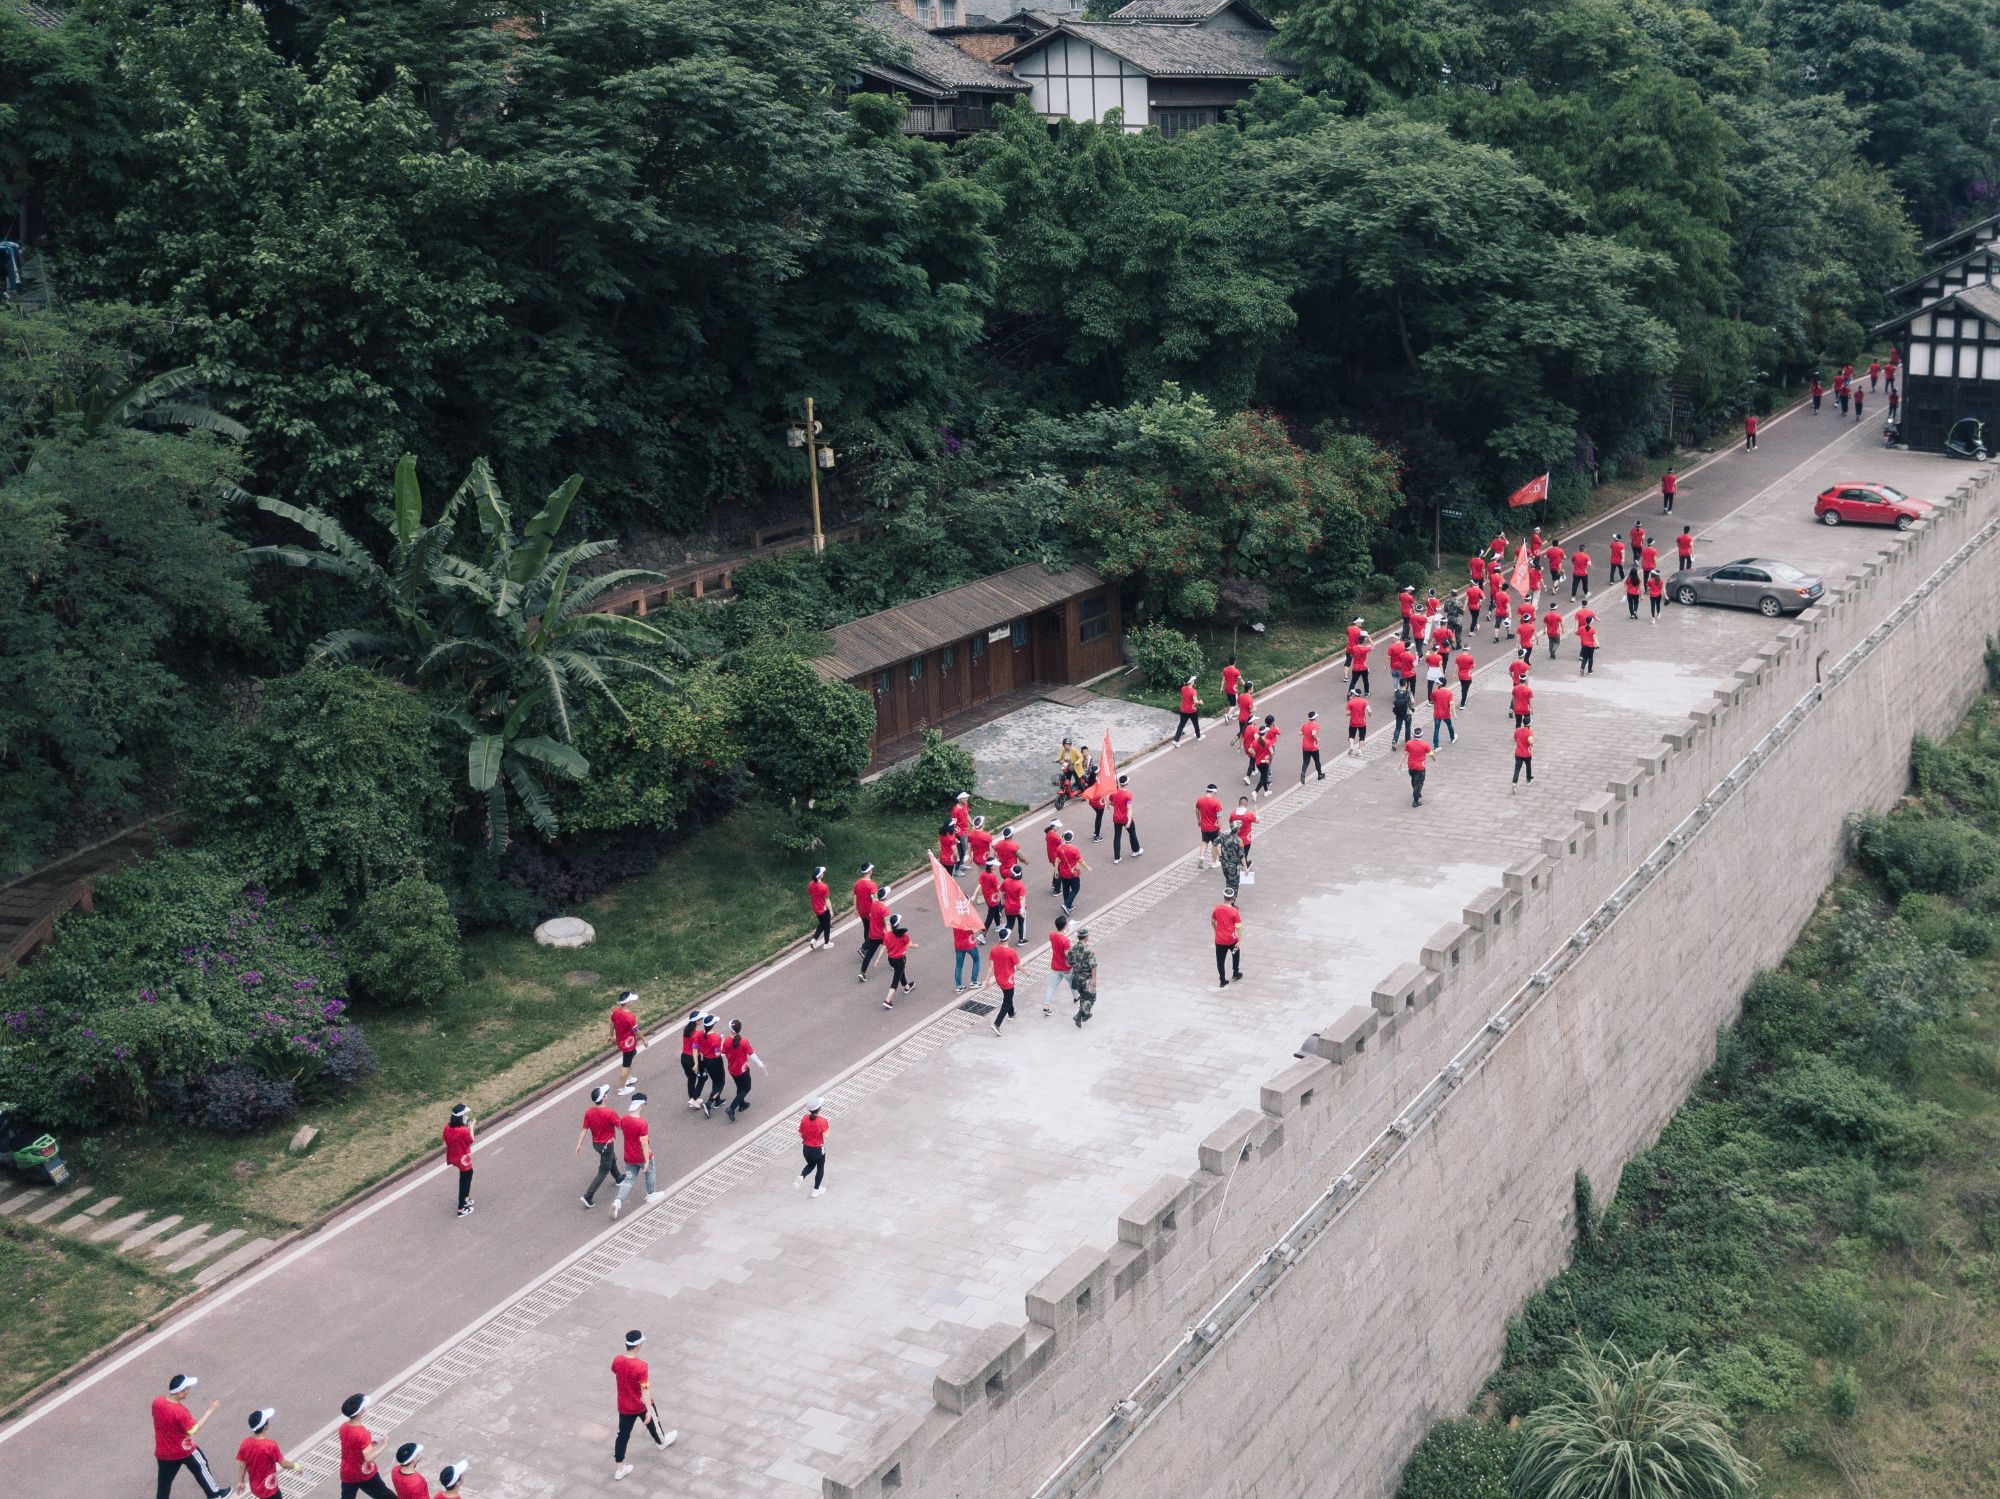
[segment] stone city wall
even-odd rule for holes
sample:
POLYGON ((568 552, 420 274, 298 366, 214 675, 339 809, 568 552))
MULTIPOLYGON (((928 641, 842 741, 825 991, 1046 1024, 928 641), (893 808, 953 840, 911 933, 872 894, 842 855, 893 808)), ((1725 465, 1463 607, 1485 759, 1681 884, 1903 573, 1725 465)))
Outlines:
POLYGON ((1094 1496, 1390 1496, 1409 1450, 1435 1420, 1464 1408, 1498 1362, 1508 1318, 1569 1257, 1577 1170, 1607 1199, 1625 1162, 1653 1140, 1712 1058, 1715 1027, 1732 1020, 1749 977, 1781 958, 1841 863, 1845 816, 1891 803, 1905 788, 1910 737, 1949 732, 1981 688, 1985 632, 2000 603, 2000 535, 1983 474, 1736 670, 1734 683, 1599 793, 1379 986, 1320 1030, 1317 1055, 1292 1062, 1203 1143, 1188 1175, 1165 1177, 1118 1216, 1115 1247, 1078 1249, 1027 1295, 1023 1322, 993 1326, 937 1374, 932 1405, 888 1424, 824 1479, 828 1497, 1070 1495, 1095 1476, 1094 1496))

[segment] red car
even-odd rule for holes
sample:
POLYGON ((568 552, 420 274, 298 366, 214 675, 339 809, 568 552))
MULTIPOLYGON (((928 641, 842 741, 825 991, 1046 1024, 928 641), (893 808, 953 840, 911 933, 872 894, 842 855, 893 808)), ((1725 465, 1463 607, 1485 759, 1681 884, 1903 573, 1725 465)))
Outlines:
POLYGON ((1829 527, 1845 523, 1882 524, 1907 529, 1936 508, 1932 502, 1909 496, 1890 486, 1878 483, 1851 483, 1833 486, 1820 493, 1815 504, 1814 517, 1829 527))

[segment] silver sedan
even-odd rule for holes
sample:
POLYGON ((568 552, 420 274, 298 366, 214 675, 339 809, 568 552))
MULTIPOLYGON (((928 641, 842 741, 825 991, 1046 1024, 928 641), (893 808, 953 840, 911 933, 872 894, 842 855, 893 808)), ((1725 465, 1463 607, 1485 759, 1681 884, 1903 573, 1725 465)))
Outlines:
POLYGON ((1682 605, 1715 604, 1756 609, 1768 618, 1797 613, 1811 606, 1824 593, 1822 581, 1784 562, 1766 558, 1744 558, 1721 565, 1677 571, 1669 581, 1668 592, 1675 602, 1682 605))

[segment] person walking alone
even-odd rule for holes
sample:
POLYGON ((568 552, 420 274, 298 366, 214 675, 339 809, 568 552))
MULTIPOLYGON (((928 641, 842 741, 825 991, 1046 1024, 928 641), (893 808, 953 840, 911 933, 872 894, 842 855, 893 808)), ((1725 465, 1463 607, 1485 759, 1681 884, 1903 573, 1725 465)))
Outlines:
POLYGON ((1070 987, 1077 1004, 1074 1022, 1079 1030, 1092 1016, 1098 993, 1097 973, 1098 965, 1094 949, 1089 942, 1089 930, 1087 926, 1079 926, 1070 956, 1070 987))
POLYGON ((1758 444, 1758 419, 1755 413, 1746 415, 1744 427, 1746 451, 1754 451, 1758 444))
POLYGON ((1129 840, 1133 856, 1137 859, 1142 852, 1138 830, 1132 815, 1133 794, 1129 788, 1129 775, 1119 774, 1109 800, 1112 811, 1114 831, 1114 865, 1122 862, 1123 844, 1129 840))
POLYGON ((1571 599, 1576 599, 1579 594, 1587 595, 1590 587, 1589 578, 1592 562, 1591 556, 1580 542, 1578 547, 1571 555, 1571 599))
POLYGON ((1862 421, 1866 393, 1857 383, 1853 390, 1854 402, 1854 419, 1857 424, 1862 421))
POLYGON ((637 1012, 639 997, 635 991, 624 991, 619 997, 609 1015, 609 1027, 613 1048, 620 1054, 622 1068, 614 1090, 621 1096, 634 1092, 636 1085, 634 1066, 637 1053, 645 1044, 640 1030, 637 1012))
MULTIPOLYGON (((747 1110, 752 1083, 749 1068, 754 1065, 759 1071, 767 1071, 766 1065, 744 1034, 742 1020, 735 1019, 731 1021, 730 1036, 723 1042, 723 1054, 734 1090, 731 1101, 726 1111, 726 1117, 731 1123, 739 1113, 747 1110)), ((648 1194, 651 1201, 652 1187, 649 1168, 648 1194)))
POLYGON ((187 1406, 187 1395, 200 1383, 196 1376, 176 1373, 168 1382, 165 1394, 155 1397, 151 1403, 157 1475, 156 1499, 167 1499, 182 1469, 193 1476, 205 1499, 221 1499, 227 1491, 215 1481, 204 1452, 194 1441, 200 1429, 216 1411, 220 1403, 212 1400, 198 1418, 187 1406))
POLYGON ((661 1450, 671 1446, 678 1438, 678 1430, 663 1431, 650 1391, 649 1365, 637 1353, 646 1340, 643 1331, 634 1328, 625 1335, 623 1352, 612 1360, 618 1421, 614 1450, 613 1480, 624 1480, 633 1470, 633 1466, 625 1461, 633 1428, 642 1422, 648 1434, 661 1450))
MULTIPOLYGON (((1370 705, 1362 695, 1354 694, 1349 697, 1346 704, 1347 716, 1347 745, 1346 752, 1349 757, 1360 757, 1367 734, 1367 722, 1370 712, 1370 705)), ((1321 779, 1325 779, 1322 771, 1321 779)))
POLYGON ((1563 633, 1564 617, 1559 608, 1551 607, 1546 613, 1544 617, 1548 657, 1552 661, 1557 657, 1563 633))
POLYGON ((816 866, 807 887, 809 905, 815 920, 814 930, 808 944, 808 950, 823 950, 831 947, 830 888, 826 882, 826 866, 816 866))
POLYGON ((574 1154, 579 1154, 587 1140, 598 1158, 596 1170, 580 1201, 585 1211, 593 1208, 595 1191, 607 1179, 615 1186, 624 1181, 616 1159, 617 1114, 604 1103, 611 1091, 608 1085, 597 1085, 590 1093, 590 1105, 585 1111, 574 1154))
POLYGON ((1242 674, 1237 664, 1237 658, 1233 653, 1227 659, 1221 673, 1221 684, 1226 713, 1234 713, 1242 677, 1242 674))
POLYGON ((997 1037, 1004 1021, 1016 1016, 1014 1001, 1016 976, 1020 959, 1017 949, 1010 945, 1004 932, 999 941, 990 949, 991 975, 1001 997, 1001 1003, 990 1025, 993 1032, 997 1037))
POLYGON ((369 1395, 358 1393, 347 1398, 340 1407, 343 1421, 338 1430, 340 1499, 356 1499, 356 1495, 365 1494, 371 1499, 396 1499, 378 1471, 375 1459, 380 1449, 369 1429, 357 1419, 373 1401, 369 1395))
POLYGON ((1067 985, 1070 966, 1069 956, 1072 944, 1068 931, 1069 919, 1066 914, 1058 914, 1049 936, 1050 954, 1049 959, 1050 971, 1044 994, 1042 1010, 1045 1017, 1050 1015, 1055 998, 1067 985))
POLYGON ((457 1216, 462 1217, 473 1213, 474 1205, 472 1196, 474 1131, 475 1123, 468 1106, 461 1103, 454 1107, 442 1132, 442 1141, 447 1164, 457 1172, 457 1216))
POLYGON ((1675 539, 1679 568, 1683 571, 1690 570, 1694 564, 1694 539, 1691 532, 1691 527, 1685 526, 1675 539))
POLYGON ((1427 773, 1427 761, 1434 749, 1426 739, 1414 737, 1405 742, 1406 763, 1411 787, 1412 807, 1420 807, 1427 773))
POLYGON ((803 1188, 807 1176, 813 1177, 812 1195, 816 1198, 825 1194, 824 1181, 826 1160, 825 1143, 830 1125, 824 1116, 825 1098, 814 1098, 799 1122, 798 1131, 802 1144, 804 1166, 794 1182, 795 1190, 803 1188))
POLYGON ((1301 751, 1301 767, 1299 775, 1299 784, 1304 785, 1308 769, 1315 770, 1320 781, 1325 779, 1321 756, 1319 737, 1320 729, 1316 710, 1309 710, 1300 727, 1301 751))
POLYGON ((1625 575, 1626 546, 1624 540, 1614 533, 1608 544, 1608 581, 1615 582, 1620 581, 1625 575))
POLYGON ((885 933, 885 955, 890 968, 889 986, 883 1000, 883 1009, 893 1009, 896 994, 910 992, 916 986, 908 979, 906 966, 908 953, 915 944, 899 915, 894 915, 885 933))
POLYGON ((1661 479, 1663 514, 1669 515, 1673 514, 1678 482, 1674 468, 1669 467, 1661 479))
POLYGON ((1240 934, 1242 918, 1237 906, 1234 892, 1225 892, 1224 897, 1211 911, 1216 965, 1220 987, 1227 987, 1232 980, 1242 980, 1240 934))
POLYGON ((1469 701, 1470 690, 1473 684, 1476 665, 1475 657, 1469 649, 1462 648, 1455 654, 1454 663, 1456 668, 1459 691, 1458 704, 1464 707, 1469 701))
POLYGON ((1518 785, 1524 773, 1529 784, 1534 780, 1532 760, 1534 736, 1531 728, 1524 724, 1514 729, 1514 769, 1510 789, 1518 785))
POLYGON ((1175 732, 1171 744, 1177 747, 1185 730, 1192 725, 1197 742, 1202 736, 1199 712, 1201 702, 1196 685, 1197 677, 1189 676, 1180 689, 1179 715, 1175 732))
POLYGON ((627 1101, 627 1112, 618 1119, 625 1176, 615 1193, 610 1215, 615 1221, 634 1185, 643 1177, 645 1184, 645 1201, 652 1204, 666 1195, 658 1190, 654 1155, 650 1140, 649 1125, 643 1114, 647 1096, 639 1091, 627 1101))

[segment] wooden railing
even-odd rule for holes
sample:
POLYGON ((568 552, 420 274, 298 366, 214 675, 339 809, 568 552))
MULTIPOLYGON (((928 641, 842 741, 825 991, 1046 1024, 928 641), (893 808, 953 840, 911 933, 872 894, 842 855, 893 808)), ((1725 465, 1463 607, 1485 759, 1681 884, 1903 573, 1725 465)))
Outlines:
POLYGON ((991 108, 979 106, 934 104, 910 106, 906 114, 902 132, 917 135, 960 134, 991 130, 995 125, 991 108))
MULTIPOLYGON (((726 597, 734 593, 733 571, 750 562, 811 547, 810 526, 797 523, 754 531, 751 548, 720 558, 667 572, 661 581, 639 585, 607 596, 596 607, 606 612, 644 616, 665 599, 680 595, 698 599, 726 597)), ((855 540, 861 532, 859 526, 849 525, 825 533, 828 544, 855 540)))

